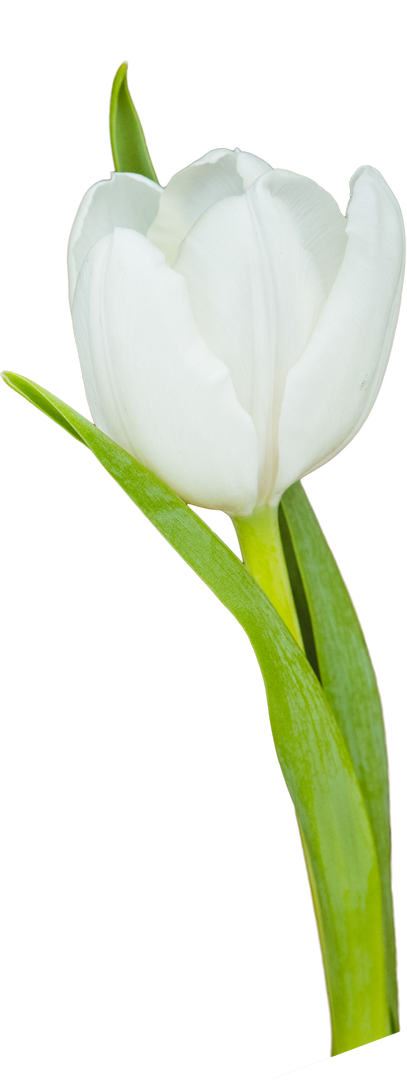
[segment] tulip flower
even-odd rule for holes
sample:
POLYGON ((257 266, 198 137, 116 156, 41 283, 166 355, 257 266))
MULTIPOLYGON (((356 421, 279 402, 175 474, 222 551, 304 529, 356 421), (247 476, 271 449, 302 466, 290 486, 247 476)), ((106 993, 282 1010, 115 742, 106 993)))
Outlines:
POLYGON ((79 209, 69 242, 70 295, 74 328, 88 400, 95 425, 159 476, 188 503, 222 510, 241 518, 251 514, 256 507, 276 506, 287 487, 337 454, 357 433, 374 404, 388 360, 399 310, 404 266, 404 233, 400 207, 381 174, 370 166, 358 169, 350 183, 351 196, 345 218, 332 197, 309 178, 275 168, 251 154, 221 149, 212 151, 173 177, 165 189, 143 175, 119 172, 90 188, 79 209))
POLYGON ((276 750, 297 814, 319 929, 332 1022, 332 1053, 337 1054, 398 1031, 397 977, 390 866, 390 830, 387 760, 382 713, 375 677, 353 606, 299 479, 337 454, 356 435, 375 401, 388 360, 399 310, 404 266, 404 231, 399 205, 379 171, 362 166, 351 179, 351 196, 345 218, 333 198, 312 180, 271 166, 249 153, 214 150, 173 177, 166 189, 159 186, 126 79, 127 64, 122 64, 113 83, 109 122, 116 173, 89 189, 79 209, 69 241, 70 299, 75 333, 89 405, 96 426, 45 389, 11 372, 2 373, 6 382, 83 443, 239 621, 251 641, 263 675, 276 750), (244 565, 185 503, 225 510, 232 516, 239 539, 244 565))

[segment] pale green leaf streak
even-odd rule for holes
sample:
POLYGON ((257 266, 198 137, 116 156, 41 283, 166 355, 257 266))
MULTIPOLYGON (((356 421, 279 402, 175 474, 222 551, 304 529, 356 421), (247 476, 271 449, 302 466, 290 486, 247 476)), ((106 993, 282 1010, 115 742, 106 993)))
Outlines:
POLYGON ((374 672, 360 625, 345 585, 301 483, 296 483, 284 494, 281 505, 280 523, 290 576, 300 573, 313 633, 307 635, 306 652, 314 646, 321 683, 349 751, 369 816, 377 850, 382 884, 384 931, 388 996, 392 1030, 399 1031, 394 927, 390 869, 390 819, 387 756, 381 703, 374 672), (284 528, 288 528, 293 554, 288 548, 284 528))
POLYGON ((339 1053, 390 1034, 385 977, 380 876, 371 828, 349 753, 320 685, 306 658, 273 607, 244 565, 179 497, 149 471, 73 409, 30 381, 8 372, 4 376, 9 385, 55 419, 55 413, 84 442, 128 495, 239 621, 251 640, 264 678, 273 735, 282 770, 296 810, 307 853, 319 921, 333 1028, 333 1053, 339 1053))
POLYGON ((149 154, 142 126, 129 91, 127 83, 127 63, 123 63, 118 69, 113 82, 110 105, 110 135, 114 164, 116 172, 130 172, 142 175, 158 183, 157 177, 149 154))

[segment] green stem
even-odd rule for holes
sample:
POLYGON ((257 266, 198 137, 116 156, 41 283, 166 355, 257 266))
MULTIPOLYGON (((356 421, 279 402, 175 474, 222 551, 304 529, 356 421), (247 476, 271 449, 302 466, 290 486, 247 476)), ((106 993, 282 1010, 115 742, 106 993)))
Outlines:
MULTIPOLYGON (((332 1055, 337 1054, 391 1033, 384 984, 384 961, 382 935, 378 941, 377 925, 372 934, 356 887, 354 895, 342 879, 343 869, 338 849, 336 861, 334 856, 336 823, 330 834, 324 855, 319 848, 317 862, 297 809, 297 818, 313 901, 323 959, 332 1024, 332 1055), (321 870, 323 877, 333 871, 335 883, 336 901, 327 908, 320 877, 321 870), (381 990, 376 1000, 376 989, 371 982, 371 974, 376 964, 378 950, 381 955, 377 969, 381 983, 381 990), (344 921, 344 912, 350 899, 350 908, 344 921), (315 876, 315 868, 319 865, 319 875, 315 876)), ((237 534, 244 563, 270 600, 299 646, 304 652, 304 648, 281 539, 277 508, 265 506, 257 509, 247 518, 232 518, 237 534)), ((356 872, 356 860, 352 868, 356 872)), ((327 760, 325 766, 329 772, 327 760)))
POLYGON ((290 583, 281 540, 278 518, 278 507, 264 506, 256 509, 249 517, 232 517, 238 537, 244 563, 270 600, 299 646, 304 649, 300 628, 290 583))

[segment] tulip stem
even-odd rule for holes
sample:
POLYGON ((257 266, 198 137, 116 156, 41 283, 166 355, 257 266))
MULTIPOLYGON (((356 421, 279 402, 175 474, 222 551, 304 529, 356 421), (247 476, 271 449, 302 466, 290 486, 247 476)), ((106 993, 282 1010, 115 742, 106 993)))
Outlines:
POLYGON ((270 600, 299 646, 304 651, 302 637, 288 574, 281 538, 278 517, 278 507, 263 506, 258 508, 248 517, 232 517, 238 538, 244 563, 270 600))

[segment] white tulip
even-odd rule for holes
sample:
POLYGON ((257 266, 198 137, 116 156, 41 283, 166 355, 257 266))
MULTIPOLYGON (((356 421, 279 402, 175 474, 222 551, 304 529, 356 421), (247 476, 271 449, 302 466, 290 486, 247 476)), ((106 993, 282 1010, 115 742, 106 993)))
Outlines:
POLYGON ((97 426, 168 483, 187 502, 246 517, 258 506, 276 506, 286 487, 333 457, 353 438, 371 410, 384 374, 398 317, 404 268, 404 233, 400 207, 380 173, 368 166, 354 173, 346 218, 332 197, 309 178, 271 167, 251 154, 216 149, 176 175, 164 189, 140 175, 119 173, 89 189, 80 207, 69 243, 70 293, 74 328, 90 410, 97 426))

